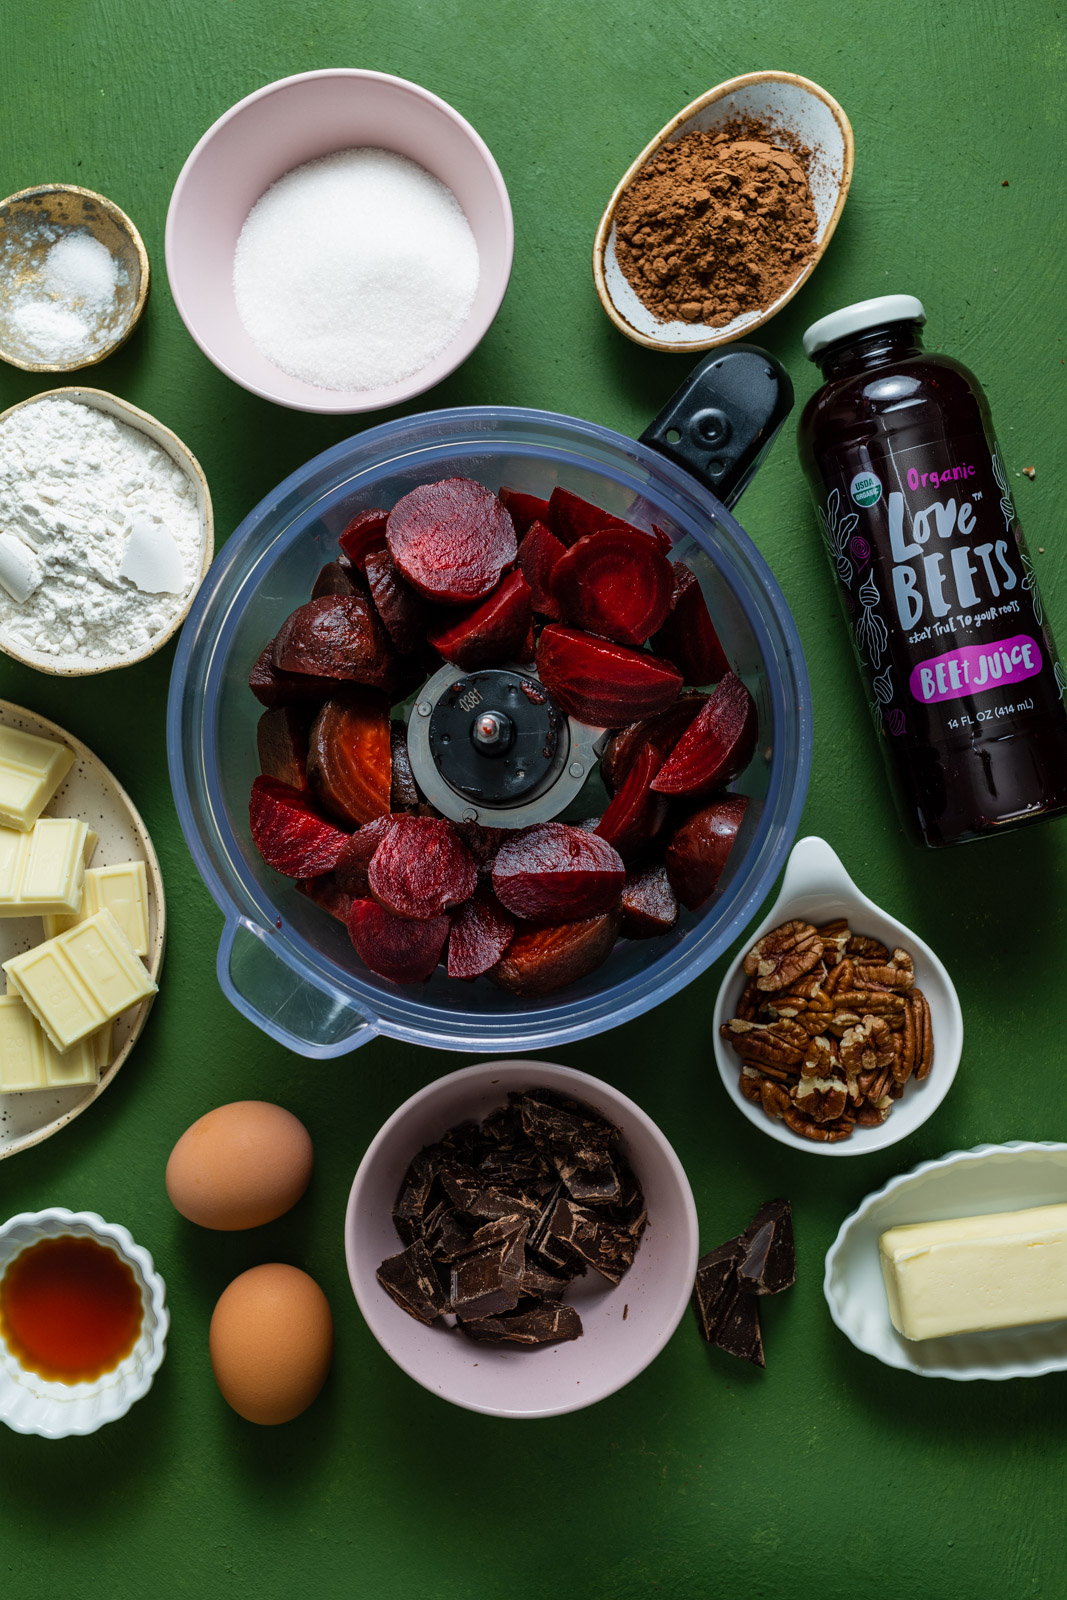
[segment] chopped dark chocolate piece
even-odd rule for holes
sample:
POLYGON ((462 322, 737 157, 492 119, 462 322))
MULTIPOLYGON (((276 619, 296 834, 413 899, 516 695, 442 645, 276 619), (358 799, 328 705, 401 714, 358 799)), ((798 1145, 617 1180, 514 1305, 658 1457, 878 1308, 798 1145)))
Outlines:
POLYGON ((565 1305, 545 1304, 516 1311, 509 1316, 488 1317, 461 1324, 464 1334, 477 1341, 497 1343, 510 1342, 527 1346, 545 1345, 577 1339, 583 1332, 580 1316, 573 1308, 565 1305))
POLYGON ((713 1343, 725 1352, 749 1361, 760 1368, 765 1367, 765 1362, 759 1318, 759 1299, 735 1287, 716 1324, 713 1343))
POLYGON ((489 1317, 514 1309, 519 1300, 524 1266, 524 1247, 529 1225, 528 1220, 514 1215, 489 1223, 476 1232, 466 1252, 456 1258, 451 1270, 451 1308, 461 1320, 489 1317))
POLYGON ((746 1293, 760 1295, 776 1294, 792 1286, 796 1276, 795 1244, 790 1205, 786 1199, 776 1199, 763 1204, 742 1237, 745 1253, 738 1266, 738 1283, 746 1293))
POLYGON ((436 1147, 428 1147, 416 1155, 409 1166, 393 1209, 393 1221, 402 1240, 408 1244, 423 1234, 425 1214, 429 1208, 431 1192, 440 1166, 440 1156, 436 1147))
POLYGON ((736 1267, 742 1256, 742 1242, 735 1237, 700 1258, 698 1262, 692 1302, 700 1331, 706 1341, 713 1342, 718 1323, 727 1305, 737 1290, 736 1267))
POLYGON ((439 1283, 432 1258, 421 1240, 416 1240, 402 1252, 385 1260, 377 1270, 377 1277, 383 1288, 401 1308, 420 1321, 429 1325, 449 1309, 448 1299, 439 1283))
POLYGON ((633 1262, 639 1233, 636 1237, 630 1226, 613 1224, 604 1216, 565 1198, 558 1202, 551 1220, 550 1234, 580 1257, 582 1261, 613 1283, 618 1284, 633 1262))
POLYGON ((549 1270, 538 1263, 527 1260, 523 1271, 520 1289, 522 1299, 534 1299, 548 1301, 557 1301, 562 1297, 572 1279, 573 1275, 558 1274, 549 1270))

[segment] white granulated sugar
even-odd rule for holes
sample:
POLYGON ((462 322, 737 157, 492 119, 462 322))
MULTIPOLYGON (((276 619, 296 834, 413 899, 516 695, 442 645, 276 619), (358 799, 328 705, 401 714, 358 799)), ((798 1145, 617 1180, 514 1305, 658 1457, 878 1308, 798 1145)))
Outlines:
POLYGON ((470 314, 479 280, 479 254, 470 226, 452 192, 417 164, 391 151, 358 147, 317 159, 287 173, 262 196, 246 219, 235 253, 234 287, 239 318, 263 354, 283 371, 321 388, 364 390, 395 383, 421 370, 447 347, 470 314))
MULTIPOLYGON (((27 274, 8 298, 7 315, 9 334, 17 337, 23 353, 43 362, 58 362, 85 358, 109 344, 117 331, 117 289, 129 280, 126 268, 106 247, 83 227, 60 233, 51 225, 43 222, 36 231, 39 239, 52 240, 39 268, 27 274)), ((30 239, 13 237, 0 254, 0 272, 7 274, 19 270, 19 253, 30 239)))
POLYGON ((0 642, 62 666, 127 659, 142 652, 178 618, 198 577, 202 560, 202 522, 194 485, 177 463, 142 432, 89 405, 57 398, 40 400, 15 410, 0 427, 0 531, 31 547, 41 571, 40 583, 21 605, 0 586, 0 642), (162 523, 178 545, 185 582, 181 593, 145 594, 119 573, 132 530, 146 520, 162 523))

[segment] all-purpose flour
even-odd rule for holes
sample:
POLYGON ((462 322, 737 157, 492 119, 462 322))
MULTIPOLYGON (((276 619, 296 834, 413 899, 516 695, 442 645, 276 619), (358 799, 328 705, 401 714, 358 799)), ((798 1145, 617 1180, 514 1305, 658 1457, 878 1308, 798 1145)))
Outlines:
POLYGON ((0 427, 0 532, 30 547, 38 585, 21 605, 0 587, 0 642, 49 658, 57 666, 130 657, 141 652, 179 616, 199 575, 202 558, 201 519, 194 487, 182 469, 143 433, 91 406, 58 398, 44 399, 16 410, 0 427), (146 519, 161 523, 178 545, 185 582, 181 593, 144 593, 119 572, 132 529, 146 519))

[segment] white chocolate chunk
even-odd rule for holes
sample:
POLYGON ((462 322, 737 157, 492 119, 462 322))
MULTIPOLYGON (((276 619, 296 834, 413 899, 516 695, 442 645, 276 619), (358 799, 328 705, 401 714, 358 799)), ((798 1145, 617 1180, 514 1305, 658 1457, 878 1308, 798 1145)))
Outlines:
POLYGON ((30 829, 54 795, 73 764, 75 755, 67 746, 8 726, 0 726, 0 824, 24 833, 30 829))
POLYGON ((68 931, 3 963, 3 969, 56 1048, 62 1051, 95 1032, 130 1007, 158 991, 110 910, 103 910, 68 931))
POLYGON ((127 578, 142 592, 153 594, 164 593, 183 593, 186 582, 180 549, 173 535, 164 523, 155 519, 141 518, 133 523, 119 569, 119 576, 127 578))
POLYGON ((878 1246, 893 1326, 909 1341, 1067 1319, 1067 1203, 1017 1211, 899 1226, 883 1232, 878 1246))
POLYGON ((0 997, 0 1092, 17 1093, 54 1088, 97 1084, 100 1075, 95 1038, 76 1044, 63 1055, 54 1048, 21 998, 9 995, 0 997))
POLYGON ((14 917, 81 914, 86 864, 96 844, 96 837, 82 820, 39 818, 28 833, 0 827, 0 917, 14 917))
POLYGON ((87 870, 85 877, 81 915, 45 916, 45 935, 51 938, 106 907, 112 912, 137 954, 146 959, 149 953, 149 918, 147 872, 143 860, 87 870))

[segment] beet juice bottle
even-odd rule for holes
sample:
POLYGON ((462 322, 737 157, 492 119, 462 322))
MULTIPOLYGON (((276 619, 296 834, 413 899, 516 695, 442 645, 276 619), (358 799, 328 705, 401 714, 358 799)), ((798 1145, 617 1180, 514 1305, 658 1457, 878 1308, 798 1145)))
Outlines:
POLYGON ((1067 810, 1067 676, 1059 662, 983 392, 971 372, 947 356, 923 353, 920 331, 926 312, 913 296, 891 295, 849 306, 814 323, 804 335, 804 348, 827 380, 803 411, 799 429, 800 448, 902 815, 922 843, 937 847, 1000 832, 1067 810))

